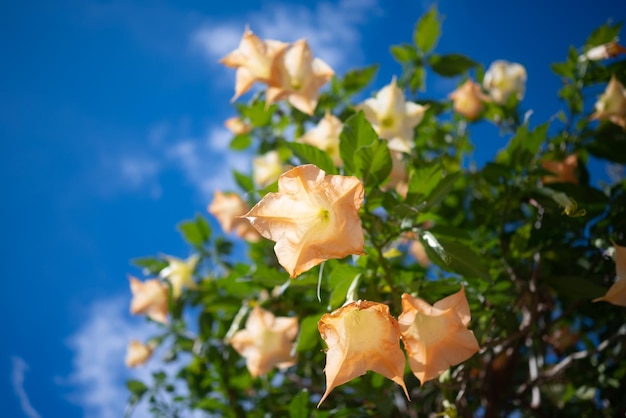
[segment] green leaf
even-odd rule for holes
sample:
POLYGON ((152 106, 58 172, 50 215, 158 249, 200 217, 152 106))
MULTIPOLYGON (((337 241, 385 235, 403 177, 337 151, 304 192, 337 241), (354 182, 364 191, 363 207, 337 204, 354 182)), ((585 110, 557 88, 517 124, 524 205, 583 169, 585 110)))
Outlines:
POLYGON ((233 169, 233 174, 235 181, 240 188, 246 193, 253 192, 255 188, 254 183, 251 177, 238 171, 233 169))
POLYGON ((130 379, 131 380, 127 380, 126 384, 127 388, 132 394, 138 398, 140 398, 147 392, 148 388, 144 383, 138 380, 134 380, 130 379))
POLYGON ((428 12, 423 15, 416 24, 413 37, 415 46, 420 50, 426 53, 432 50, 436 45, 441 33, 441 26, 437 10, 436 5, 433 5, 428 12))
POLYGON ((469 70, 469 69, 478 65, 476 62, 463 55, 453 53, 455 54, 437 55, 431 55, 428 60, 431 67, 437 74, 447 77, 452 77, 460 75, 469 70))
POLYGON ((131 264, 140 268, 144 269, 144 274, 149 275, 155 275, 159 273, 162 269, 168 266, 168 262, 155 257, 149 256, 147 257, 143 257, 135 258, 131 260, 131 264))
POLYGON ((292 142, 287 143, 287 145, 300 160, 304 164, 308 163, 313 164, 323 170, 328 174, 337 174, 337 170, 330 156, 325 152, 314 146, 308 144, 292 142))
POLYGON ((621 29, 622 23, 610 24, 612 23, 608 22, 594 30, 585 43, 586 47, 590 48, 596 46, 604 44, 615 40, 618 36, 621 29))
POLYGON ((243 116, 249 119, 250 123, 255 127, 261 127, 269 125, 271 121, 273 115, 277 109, 277 105, 273 105, 266 107, 265 101, 260 100, 256 100, 253 104, 247 107, 243 107, 239 110, 243 116))
POLYGON ((461 172, 456 172, 447 175, 442 179, 432 191, 417 208, 421 212, 426 212, 433 207, 439 204, 448 194, 452 189, 457 180, 461 177, 461 172))
POLYGON ((461 275, 466 279, 473 278, 480 278, 491 282, 492 278, 489 269, 482 256, 477 253, 465 245, 457 241, 442 239, 440 237, 439 241, 444 249, 449 261, 449 268, 453 271, 461 275))
POLYGON ((348 95, 353 94, 363 89, 372 79, 376 73, 379 65, 375 64, 368 67, 352 70, 347 72, 342 81, 343 88, 348 95))
POLYGON ((400 45, 394 45, 390 47, 390 51, 393 56, 398 62, 402 63, 406 63, 416 61, 418 57, 417 53, 412 45, 404 44, 400 45))
POLYGON ((210 227, 204 218, 198 214, 194 220, 180 222, 177 226, 178 231, 182 234, 183 238, 190 244, 196 247, 202 247, 210 238, 210 227))
POLYGON ((344 264, 340 264, 332 270, 329 276, 329 286, 331 290, 331 295, 329 305, 332 309, 334 309, 342 305, 346 299, 347 292, 356 276, 357 276, 361 273, 361 269, 355 266, 344 264))
POLYGON ((544 279, 552 288, 556 290, 559 295, 566 300, 572 301, 579 300, 590 300, 605 294, 607 290, 603 287, 598 285, 587 279, 577 276, 559 276, 547 275, 544 279))
POLYGON ((413 169, 410 175, 408 188, 407 201, 415 201, 416 196, 421 196, 430 193, 440 180, 442 168, 439 164, 432 164, 430 165, 424 165, 413 169))
POLYGON ((355 168, 357 177, 361 178, 367 190, 377 186, 387 178, 391 172, 392 166, 391 154, 387 146, 387 141, 376 139, 373 144, 363 147, 357 149, 355 155, 355 168))
POLYGON ((308 316, 303 319, 300 324, 300 332, 297 343, 296 347, 296 351, 299 352, 308 351, 314 349, 320 341, 320 337, 318 329, 317 324, 323 314, 316 314, 314 315, 308 316))
POLYGON ((252 143, 252 139, 250 135, 248 134, 242 134, 234 136, 229 145, 229 147, 233 150, 239 151, 247 149, 251 144, 252 143))
POLYGON ((607 122, 601 124, 596 133, 594 140, 587 145, 587 150, 596 157, 617 163, 626 164, 626 134, 622 128, 615 124, 607 122))
POLYGON ((306 418, 310 416, 310 405, 309 394, 308 390, 304 389, 297 394, 297 395, 293 397, 289 404, 289 418, 306 418))

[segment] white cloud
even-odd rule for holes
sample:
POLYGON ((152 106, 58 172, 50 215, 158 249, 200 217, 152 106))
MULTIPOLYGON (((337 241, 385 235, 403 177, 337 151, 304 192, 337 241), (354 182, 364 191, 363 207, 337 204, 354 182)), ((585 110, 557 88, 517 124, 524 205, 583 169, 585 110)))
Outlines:
POLYGON ((12 367, 11 382, 15 393, 19 399, 22 412, 29 418, 41 418, 41 416, 35 409, 31 403, 25 390, 24 385, 25 375, 29 368, 27 363, 21 357, 12 357, 12 367))
POLYGON ((289 42, 305 37, 311 46, 314 54, 324 60, 338 72, 353 65, 364 57, 359 44, 361 38, 359 26, 367 22, 371 14, 381 14, 376 0, 341 0, 337 3, 319 2, 313 9, 307 6, 290 4, 286 5, 277 4, 266 10, 251 13, 226 22, 218 22, 210 19, 192 34, 192 43, 198 46, 211 62, 215 62, 237 46, 246 24, 262 38, 273 39, 289 42))

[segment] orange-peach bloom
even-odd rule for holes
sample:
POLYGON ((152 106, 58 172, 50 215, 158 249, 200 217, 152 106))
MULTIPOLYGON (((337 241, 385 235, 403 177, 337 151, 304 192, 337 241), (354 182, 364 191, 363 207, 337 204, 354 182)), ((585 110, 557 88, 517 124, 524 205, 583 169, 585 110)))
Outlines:
POLYGON ((248 212, 245 216, 264 237, 276 242, 274 248, 278 261, 293 278, 326 260, 332 258, 341 258, 353 254, 364 254, 364 236, 358 212, 364 198, 364 190, 360 181, 354 176, 329 175, 314 165, 309 164, 293 168, 280 176, 277 193, 269 193, 248 212))
POLYGON ((335 71, 319 58, 313 58, 310 48, 305 39, 300 39, 292 44, 287 50, 282 50, 276 60, 276 77, 270 82, 266 93, 267 103, 270 104, 286 98, 295 108, 310 115, 314 113, 319 97, 319 89, 333 77, 335 71))
POLYGON ((186 287, 191 289, 197 286, 193 278, 193 273, 199 260, 199 254, 195 254, 184 260, 171 256, 164 256, 170 265, 161 270, 159 276, 168 280, 172 287, 172 296, 174 299, 178 299, 182 293, 182 288, 186 287))
POLYGON ((355 108, 358 110, 363 110, 366 118, 372 125, 373 128, 381 138, 388 140, 388 146, 390 150, 405 152, 409 153, 414 146, 414 135, 413 130, 415 126, 421 122, 427 107, 405 100, 404 92, 397 86, 395 75, 390 84, 382 88, 374 98, 369 98, 355 108))
POLYGON ((470 319, 470 311, 463 287, 459 292, 449 296, 431 305, 423 300, 412 296, 406 293, 402 295, 402 303, 403 311, 398 319, 401 335, 408 355, 409 365, 412 371, 422 384, 437 377, 447 370, 450 366, 458 364, 468 359, 479 350, 479 345, 472 331, 467 329, 470 319))
POLYGON ((250 132, 252 128, 249 124, 245 122, 239 117, 235 116, 227 119, 224 123, 224 126, 231 131, 234 135, 241 135, 250 132))
POLYGON ((279 41, 271 40, 261 40, 248 28, 246 28, 243 35, 238 48, 230 53, 220 60, 221 63, 229 67, 237 68, 236 77, 235 93, 233 100, 248 91, 256 81, 268 83, 276 76, 275 64, 275 60, 278 55, 287 48, 288 44, 279 41))
POLYGON ((151 356, 154 349, 150 346, 142 343, 136 340, 131 340, 127 348, 127 352, 125 360, 126 367, 136 367, 144 364, 151 356))
POLYGON ((481 113, 484 107, 483 102, 490 101, 490 98, 482 92, 480 85, 479 85, 471 80, 468 80, 448 96, 453 102, 453 107, 454 111, 470 120, 475 120, 481 113))
POLYGON ((626 48, 614 41, 611 42, 594 47, 590 49, 579 57, 580 61, 590 60, 594 61, 617 57, 620 54, 626 54, 626 48))
POLYGON ((142 282, 135 277, 129 276, 130 288, 133 295, 130 306, 130 312, 133 314, 145 314, 156 322, 167 323, 168 303, 168 286, 164 283, 157 279, 152 279, 142 282))
POLYGON ((298 320, 294 317, 276 317, 268 311, 256 306, 249 315, 244 329, 237 331, 229 341, 233 348, 246 359, 248 370, 253 377, 261 376, 269 372, 274 367, 284 368, 295 364, 295 358, 293 354, 294 342, 298 332, 298 320))
POLYGON ((424 247, 422 243, 417 239, 412 240, 409 246, 409 252, 417 261, 422 267, 427 268, 429 267, 431 263, 424 247))
POLYGON ((214 216, 218 221, 224 232, 228 233, 233 232, 238 236, 250 242, 257 242, 260 238, 260 236, 247 220, 240 217, 249 211, 249 207, 240 196, 234 193, 224 193, 220 191, 215 191, 212 203, 208 207, 208 212, 214 216))
POLYGON ((601 301, 605 301, 618 306, 622 306, 626 307, 626 247, 620 246, 613 242, 615 252, 614 259, 616 267, 616 273, 617 279, 604 296, 594 299, 593 302, 601 301))
POLYGON ((335 166, 340 167, 344 164, 340 156, 339 147, 340 134, 343 128, 343 124, 338 118, 327 111, 325 115, 316 126, 307 132, 296 141, 314 146, 326 152, 331 158, 335 166))
POLYGON ((607 119, 626 130, 626 90, 621 82, 616 78, 615 74, 613 74, 604 92, 595 104, 595 112, 591 115, 591 119, 607 119))
POLYGON ((285 168, 278 152, 274 150, 254 158, 252 164, 252 174, 253 180, 259 187, 265 187, 275 182, 283 172, 285 168))
POLYGON ((578 166, 578 159, 576 154, 571 154, 561 161, 547 160, 543 160, 540 165, 546 170, 552 172, 553 174, 542 177, 541 181, 545 184, 560 182, 578 184, 577 170, 578 166))
POLYGON ((398 151, 390 150, 390 152, 392 163, 392 168, 389 176, 389 180, 383 187, 384 191, 391 188, 395 189, 398 194, 406 198, 408 191, 408 176, 407 165, 404 157, 404 153, 398 151))
POLYGON ((519 101, 524 97, 527 76, 525 67, 517 63, 513 63, 503 60, 498 60, 493 62, 485 74, 483 81, 483 85, 495 103, 502 104, 506 103, 508 99, 511 95, 515 95, 519 101))
POLYGON ((322 403, 334 388, 364 374, 370 370, 380 374, 401 386, 408 399, 409 395, 404 382, 403 377, 406 360, 399 343, 400 333, 397 321, 390 314, 388 305, 380 303, 360 300, 347 304, 331 313, 323 315, 318 323, 318 330, 328 346, 325 370, 326 378, 326 390, 318 405, 322 403))

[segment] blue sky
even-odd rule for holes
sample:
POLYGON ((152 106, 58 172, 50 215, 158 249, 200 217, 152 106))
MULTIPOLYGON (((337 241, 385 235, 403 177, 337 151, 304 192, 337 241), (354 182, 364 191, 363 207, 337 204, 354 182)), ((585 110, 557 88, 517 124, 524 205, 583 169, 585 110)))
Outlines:
MULTIPOLYGON (((150 335, 143 320, 128 315, 129 292, 126 274, 138 272, 129 265, 129 258, 161 252, 183 257, 189 253, 173 226, 179 221, 205 211, 215 188, 234 188, 228 167, 248 171, 250 162, 243 156, 226 152, 230 136, 221 123, 235 113, 229 101, 233 93, 234 71, 217 65, 217 60, 236 46, 246 23, 261 37, 292 41, 307 36, 315 55, 325 60, 340 74, 351 68, 381 61, 381 68, 370 92, 388 83, 400 67, 389 58, 388 45, 411 41, 414 22, 430 4, 426 1, 336 0, 313 2, 267 1, 216 2, 200 1, 58 1, 13 2, 3 6, 0 21, 0 133, 4 161, 0 166, 0 175, 6 188, 2 206, 1 251, 5 255, 4 296, 0 311, 9 329, 0 348, 0 410, 8 417, 120 417, 127 397, 123 384, 126 376, 145 376, 150 368, 128 372, 122 364, 127 340, 150 335)), ((439 7, 445 18, 439 52, 462 52, 487 65, 498 58, 525 64, 529 76, 523 108, 532 109, 537 120, 545 120, 560 108, 555 93, 560 81, 549 71, 549 63, 563 59, 569 45, 581 46, 591 30, 609 19, 624 20, 624 12, 615 1, 547 1, 530 0, 523 2, 440 0, 439 7)), ((495 127, 483 129, 478 145, 488 157, 504 145, 495 127)), ((452 81, 430 83, 423 97, 444 97, 456 84, 452 81)))

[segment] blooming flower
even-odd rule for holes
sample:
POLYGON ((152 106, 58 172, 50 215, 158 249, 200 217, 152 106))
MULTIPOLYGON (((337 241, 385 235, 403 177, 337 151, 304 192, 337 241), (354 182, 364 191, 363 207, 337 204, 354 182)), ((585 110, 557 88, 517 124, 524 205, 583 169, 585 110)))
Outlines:
POLYGON ((544 160, 541 162, 541 166, 554 174, 542 177, 541 181, 545 184, 559 182, 578 184, 578 178, 576 172, 578 165, 578 159, 576 154, 571 154, 561 161, 548 160, 544 160))
POLYGON ((429 267, 431 263, 429 258, 423 245, 418 239, 415 239, 410 242, 409 248, 409 252, 417 261, 422 267, 427 268, 429 267))
POLYGON ((329 314, 324 314, 318 323, 318 330, 328 346, 325 370, 326 378, 326 390, 319 403, 318 407, 334 388, 364 374, 369 370, 376 372, 395 382, 402 387, 407 397, 409 397, 403 378, 405 362, 405 358, 399 344, 400 334, 397 321, 390 314, 388 306, 381 303, 360 300, 345 305, 329 314))
POLYGON ((277 76, 270 82, 266 93, 267 103, 270 104, 286 98, 294 107, 303 112, 312 115, 318 102, 320 87, 333 77, 334 71, 325 62, 318 58, 313 58, 310 48, 305 39, 300 39, 292 44, 287 50, 281 50, 276 62, 276 68, 277 76))
POLYGON ((235 116, 227 119, 224 123, 224 126, 228 129, 235 135, 241 135, 250 132, 252 128, 250 125, 242 121, 240 117, 235 116))
POLYGON ((406 197, 408 190, 408 176, 407 165, 404 159, 404 154, 398 151, 390 150, 390 154, 392 163, 392 168, 389 176, 389 180, 383 187, 384 191, 393 187, 399 195, 406 197))
POLYGON ((193 277, 193 273, 199 260, 199 254, 195 254, 184 260, 171 256, 165 256, 165 257, 169 264, 166 268, 162 269, 159 276, 166 279, 171 283, 172 289, 172 295, 175 300, 181 295, 183 287, 192 288, 196 287, 193 277))
POLYGON ((295 364, 295 358, 292 354, 295 339, 298 332, 298 318, 276 317, 268 311, 256 306, 249 315, 244 329, 237 331, 229 341, 233 348, 246 359, 248 369, 253 378, 265 374, 275 367, 288 367, 295 364))
POLYGON ((279 177, 277 193, 269 193, 248 212, 245 216, 264 237, 276 242, 274 249, 278 260, 292 278, 330 258, 342 258, 351 254, 363 254, 364 237, 358 212, 364 197, 363 186, 357 178, 352 176, 326 175, 324 171, 311 164, 293 168, 279 177))
POLYGON ((398 319, 400 330, 408 356, 410 368, 422 384, 429 380, 436 378, 451 366, 461 363, 469 358, 479 350, 478 343, 472 331, 467 329, 470 319, 470 311, 463 287, 460 291, 437 302, 432 306, 423 300, 412 296, 406 293, 402 295, 402 305, 403 311, 398 319))
POLYGON ((142 365, 151 357, 153 350, 154 349, 150 346, 142 343, 136 340, 131 340, 127 348, 127 352, 125 360, 126 367, 136 367, 142 365))
POLYGON ((374 98, 369 98, 355 108, 358 110, 363 110, 366 118, 380 137, 389 141, 388 145, 389 149, 402 152, 410 152, 414 145, 413 138, 413 130, 416 125, 420 123, 427 108, 412 102, 405 101, 405 96, 403 92, 396 84, 396 79, 394 75, 390 84, 382 88, 374 98))
POLYGON ((277 151, 270 151, 262 155, 254 158, 252 163, 253 169, 253 180, 258 186, 265 187, 275 182, 284 170, 284 166, 277 151))
POLYGON ((480 86, 476 83, 470 80, 468 80, 448 96, 453 102, 453 110, 470 120, 475 120, 482 111, 484 107, 483 102, 491 100, 490 98, 483 93, 480 86))
POLYGON ((605 301, 618 306, 622 306, 626 307, 626 247, 619 246, 613 242, 615 253, 614 259, 616 267, 616 273, 617 279, 604 296, 594 299, 593 302, 601 301, 605 301))
POLYGON ((168 301, 168 286, 157 279, 153 279, 142 282, 133 276, 129 277, 130 283, 130 287, 133 297, 130 307, 131 314, 145 314, 156 322, 167 323, 168 301))
POLYGON ((340 136, 343 126, 342 122, 338 118, 327 111, 325 115, 316 126, 310 130, 297 140, 297 141, 314 146, 326 152, 331 158, 336 167, 340 167, 344 164, 340 156, 339 145, 340 136))
POLYGON ((525 85, 527 77, 525 67, 517 63, 512 63, 502 60, 497 60, 491 64, 483 79, 483 85, 488 91, 492 99, 499 104, 504 104, 512 94, 520 100, 524 97, 525 85))
POLYGON ((594 61, 606 59, 610 58, 614 58, 620 54, 626 53, 626 48, 614 41, 612 41, 607 43, 594 47, 590 49, 579 57, 579 61, 583 61, 588 60, 594 61))
POLYGON ((208 212, 215 216, 224 231, 229 233, 234 231, 236 235, 250 242, 257 242, 260 238, 259 234, 251 225, 248 220, 239 217, 248 212, 249 207, 240 196, 234 193, 230 193, 226 194, 220 191, 215 191, 212 203, 208 207, 208 212))
POLYGON ((237 68, 234 100, 241 95, 248 91, 256 81, 268 83, 276 76, 274 63, 277 55, 287 48, 288 44, 273 40, 268 40, 262 41, 247 27, 243 35, 238 48, 230 53, 220 60, 221 63, 229 67, 237 68))
POLYGON ((615 74, 613 74, 604 92, 595 104, 595 112, 591 115, 591 119, 607 119, 626 130, 626 90, 620 81, 616 78, 615 74))

